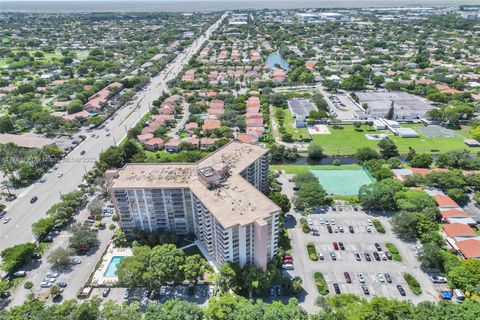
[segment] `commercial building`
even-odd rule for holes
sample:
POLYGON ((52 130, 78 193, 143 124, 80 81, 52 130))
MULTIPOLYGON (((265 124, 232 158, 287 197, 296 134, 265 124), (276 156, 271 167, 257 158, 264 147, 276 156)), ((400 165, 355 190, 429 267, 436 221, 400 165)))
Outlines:
POLYGON ((288 101, 288 105, 290 110, 292 114, 295 119, 295 127, 300 128, 306 126, 305 121, 308 116, 309 116, 310 112, 318 110, 317 108, 310 100, 306 99, 292 99, 288 101))
POLYGON ((120 226, 128 236, 135 228, 151 232, 158 230, 174 232, 179 235, 194 233, 216 264, 220 265, 228 261, 237 262, 241 265, 254 265, 265 269, 268 262, 277 252, 278 238, 279 208, 262 193, 268 191, 268 178, 269 150, 259 146, 233 141, 199 162, 190 164, 128 164, 121 169, 108 171, 106 175, 109 189, 116 211, 119 215, 120 226))

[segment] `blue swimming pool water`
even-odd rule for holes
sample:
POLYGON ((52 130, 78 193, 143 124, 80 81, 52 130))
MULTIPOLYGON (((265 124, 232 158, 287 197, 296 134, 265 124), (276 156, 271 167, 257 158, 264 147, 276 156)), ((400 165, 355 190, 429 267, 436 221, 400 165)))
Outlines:
POLYGON ((123 256, 114 256, 110 261, 103 275, 106 277, 113 278, 118 276, 116 274, 117 270, 117 266, 120 261, 124 258, 126 258, 123 256))

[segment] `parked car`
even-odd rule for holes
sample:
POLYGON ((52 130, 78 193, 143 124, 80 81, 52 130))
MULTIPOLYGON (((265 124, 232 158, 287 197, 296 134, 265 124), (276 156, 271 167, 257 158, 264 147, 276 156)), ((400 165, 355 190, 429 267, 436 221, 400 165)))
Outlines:
POLYGON ((59 282, 58 285, 60 288, 65 288, 67 285, 67 283, 65 282, 59 282))
POLYGON ((376 261, 380 261, 380 257, 378 253, 376 252, 374 252, 372 253, 376 261))
POLYGON ((105 297, 107 297, 109 294, 111 290, 111 288, 105 288, 102 292, 102 296, 105 297))
POLYGON ((344 246, 343 242, 339 242, 338 245, 340 249, 341 250, 345 250, 345 246, 344 246))
POLYGON ((371 233, 372 230, 371 229, 368 225, 366 228, 366 231, 369 233, 371 233))
POLYGON ((397 285, 397 289, 399 292, 401 296, 405 296, 406 294, 406 293, 402 286, 401 285, 397 285))
POLYGON ((74 257, 76 258, 72 258, 71 263, 72 265, 81 264, 81 262, 80 258, 74 257))
POLYGON ((369 253, 366 252, 364 253, 366 261, 371 261, 371 258, 369 253))
POLYGON ((392 256, 390 252, 389 251, 385 251, 385 254, 388 260, 392 260, 392 256))
POLYGON ((430 276, 431 281, 434 283, 447 283, 447 281, 446 277, 442 276, 441 276, 434 275, 430 276))
POLYGON ((365 278, 362 272, 359 272, 358 274, 358 278, 360 283, 365 283, 365 278))
POLYGON ((339 250, 339 246, 338 246, 337 242, 333 242, 333 246, 334 250, 339 250))
POLYGON ((32 204, 38 200, 38 198, 39 197, 35 196, 31 198, 30 203, 32 203, 32 204))
POLYGON ((346 280, 347 283, 351 283, 351 281, 352 283, 351 278, 348 272, 344 272, 344 276, 346 280))
POLYGON ((45 278, 41 281, 46 282, 54 283, 56 280, 56 278, 52 277, 47 277, 45 278))
POLYGON ((49 277, 57 278, 59 275, 59 273, 57 272, 47 272, 46 276, 49 277))
POLYGON ((338 227, 334 226, 333 228, 333 232, 336 233, 338 233, 338 227))
POLYGON ((388 283, 392 283, 392 279, 389 273, 386 273, 384 274, 386 282, 388 283))
POLYGON ((38 260, 42 258, 42 255, 37 253, 35 253, 31 256, 35 259, 38 260))
POLYGON ((330 234, 333 233, 332 229, 330 225, 328 225, 327 228, 327 230, 330 234))
POLYGON ((350 233, 354 233, 354 228, 351 224, 349 227, 349 229, 350 233))
POLYGON ((48 282, 41 282, 40 285, 40 287, 45 288, 50 288, 52 285, 52 283, 48 282))
POLYGON ((330 252, 331 259, 335 261, 337 259, 336 256, 335 252, 330 252))
POLYGON ((16 277, 25 277, 27 275, 26 271, 20 270, 21 271, 17 271, 14 273, 12 274, 16 277))
POLYGON ((359 253, 355 253, 354 255, 356 260, 359 261, 361 261, 361 257, 359 253))
POLYGON ((340 294, 341 293, 339 285, 337 283, 333 283, 333 287, 336 294, 340 294))
POLYGON ((324 260, 324 256, 323 252, 319 251, 318 254, 318 256, 320 260, 324 260))
POLYGON ((82 150, 80 153, 80 155, 84 155, 85 154, 85 150, 82 150))
POLYGON ((123 299, 128 299, 129 297, 129 291, 127 288, 123 294, 123 299))
POLYGON ((377 279, 381 282, 385 282, 385 278, 383 274, 379 272, 379 273, 376 274, 377 279))
POLYGON ((6 224, 11 221, 11 217, 8 217, 4 219, 3 223, 6 224))
POLYGON ((379 243, 376 243, 374 244, 377 250, 378 251, 382 251, 382 249, 379 243))
POLYGON ((341 226, 338 227, 340 233, 344 233, 344 228, 341 226))
POLYGON ((361 287, 365 295, 369 295, 370 293, 368 287, 364 284, 363 283, 361 287))
POLYGON ((62 174, 61 172, 57 174, 57 178, 61 178, 63 176, 63 172, 62 174))
POLYGON ((283 269, 288 270, 292 270, 294 269, 294 265, 291 263, 284 263, 282 266, 283 269))

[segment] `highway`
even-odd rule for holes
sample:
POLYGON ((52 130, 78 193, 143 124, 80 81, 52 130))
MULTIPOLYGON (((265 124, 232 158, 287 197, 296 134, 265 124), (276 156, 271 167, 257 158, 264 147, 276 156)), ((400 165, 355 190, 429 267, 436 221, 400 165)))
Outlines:
POLYGON ((112 145, 117 144, 126 136, 128 129, 132 128, 149 110, 154 100, 158 98, 167 88, 167 82, 175 78, 192 57, 199 50, 228 14, 225 14, 213 24, 187 48, 165 67, 163 71, 151 79, 150 83, 139 92, 128 105, 118 110, 113 117, 106 121, 104 129, 89 132, 86 140, 81 143, 64 159, 58 163, 58 169, 48 173, 44 177, 47 182, 34 184, 21 193, 18 198, 7 206, 8 214, 4 217, 11 217, 11 221, 6 224, 0 223, 0 250, 22 243, 33 241, 33 235, 30 228, 33 223, 46 216, 46 211, 54 204, 60 201, 61 194, 67 193, 76 189, 82 182, 83 174, 92 169, 100 153, 112 145), (34 204, 29 201, 35 196, 39 198, 34 204), (57 173, 63 173, 63 177, 57 178, 57 173), (79 154, 85 150, 85 155, 79 154), (107 128, 110 134, 107 137, 107 128), (98 137, 92 137, 93 133, 98 137))

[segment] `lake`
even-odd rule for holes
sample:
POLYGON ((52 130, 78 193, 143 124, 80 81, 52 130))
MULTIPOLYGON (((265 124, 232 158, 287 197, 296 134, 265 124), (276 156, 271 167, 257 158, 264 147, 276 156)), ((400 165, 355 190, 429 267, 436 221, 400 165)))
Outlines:
POLYGON ((274 69, 276 64, 280 65, 281 68, 285 70, 287 70, 289 69, 289 65, 287 61, 283 58, 281 54, 277 51, 278 52, 271 53, 267 58, 266 63, 265 65, 270 68, 273 69, 274 69))

